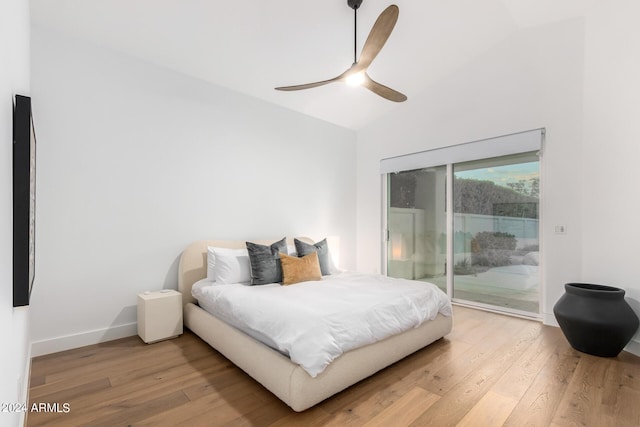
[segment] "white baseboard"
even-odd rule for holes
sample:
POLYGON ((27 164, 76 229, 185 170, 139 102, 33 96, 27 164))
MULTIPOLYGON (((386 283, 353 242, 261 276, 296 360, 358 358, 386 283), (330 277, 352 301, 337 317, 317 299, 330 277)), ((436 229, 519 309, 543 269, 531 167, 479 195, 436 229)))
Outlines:
POLYGON ((625 352, 626 351, 637 356, 640 356, 640 341, 638 340, 631 340, 627 345, 625 348, 625 352))
MULTIPOLYGON (((18 398, 18 402, 23 402, 29 405, 29 390, 31 374, 31 368, 32 350, 30 346, 27 346, 28 355, 24 374, 23 372, 21 388, 18 398)), ((27 416, 28 410, 21 412, 19 423, 20 426, 26 426, 27 420, 27 416)))
POLYGON ((543 323, 544 325, 551 326, 559 327, 559 325, 553 313, 542 313, 543 323))
POLYGON ((63 336, 40 341, 32 342, 31 347, 31 356, 34 357, 100 343, 126 337, 137 335, 137 322, 130 323, 97 330, 88 331, 76 334, 63 336))

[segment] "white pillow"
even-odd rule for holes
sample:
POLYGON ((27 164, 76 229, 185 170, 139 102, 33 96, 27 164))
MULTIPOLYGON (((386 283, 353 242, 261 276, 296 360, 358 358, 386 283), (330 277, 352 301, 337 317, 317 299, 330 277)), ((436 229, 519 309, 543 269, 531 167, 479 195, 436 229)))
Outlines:
POLYGON ((251 275, 249 257, 247 249, 233 249, 212 247, 212 251, 215 259, 215 264, 213 274, 213 280, 218 284, 248 283, 251 279, 251 275))
POLYGON ((295 246, 290 244, 291 245, 287 245, 287 255, 295 257, 299 256, 298 255, 295 246))
POLYGON ((214 279, 215 263, 215 256, 213 251, 215 248, 210 246, 208 247, 207 248, 207 279, 211 281, 215 280, 214 279))

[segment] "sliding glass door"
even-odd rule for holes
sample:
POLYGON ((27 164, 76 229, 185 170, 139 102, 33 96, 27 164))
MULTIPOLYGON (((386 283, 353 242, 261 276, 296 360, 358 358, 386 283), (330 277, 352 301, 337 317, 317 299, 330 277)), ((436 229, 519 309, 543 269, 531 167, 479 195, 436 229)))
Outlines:
MULTIPOLYGON (((538 316, 540 296, 539 269, 539 245, 540 180, 538 150, 487 158, 386 173, 386 273, 390 276, 432 282, 446 292, 457 302, 523 315, 538 316)), ((392 158, 390 165, 383 165, 380 169, 402 166, 403 159, 392 158)), ((420 161, 424 161, 425 153, 419 153, 420 161)), ((542 133, 538 130, 539 145, 542 133)))
POLYGON ((453 228, 454 232, 453 247, 453 298, 505 309, 516 312, 539 313, 539 241, 538 237, 539 207, 539 164, 536 152, 518 155, 479 160, 453 165, 453 228))
POLYGON ((388 197, 389 203, 387 216, 389 234, 387 244, 387 270, 388 276, 431 281, 446 291, 446 251, 447 247, 446 234, 446 166, 442 166, 417 170, 388 174, 388 197))

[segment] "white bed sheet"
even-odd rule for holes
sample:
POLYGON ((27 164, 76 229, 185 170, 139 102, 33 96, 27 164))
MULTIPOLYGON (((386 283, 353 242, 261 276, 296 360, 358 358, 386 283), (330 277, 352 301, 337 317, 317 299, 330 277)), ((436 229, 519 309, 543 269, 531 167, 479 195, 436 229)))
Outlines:
POLYGON ((217 285, 205 280, 195 283, 191 292, 203 309, 266 344, 289 356, 292 361, 300 365, 312 377, 316 377, 336 358, 345 352, 380 340, 418 326, 428 320, 432 320, 440 313, 446 316, 451 316, 451 306, 449 298, 433 284, 422 282, 349 272, 322 277, 323 281, 305 282, 289 286, 276 284, 249 286, 241 284, 217 285))

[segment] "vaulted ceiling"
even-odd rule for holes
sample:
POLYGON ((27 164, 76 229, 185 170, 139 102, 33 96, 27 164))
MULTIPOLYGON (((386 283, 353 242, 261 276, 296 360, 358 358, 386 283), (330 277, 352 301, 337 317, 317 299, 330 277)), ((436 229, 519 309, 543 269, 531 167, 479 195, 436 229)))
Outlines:
POLYGON ((370 76, 377 81, 405 93, 410 98, 404 103, 393 103, 377 96, 365 89, 339 83, 297 92, 276 92, 273 87, 306 83, 331 78, 343 72, 353 61, 353 10, 347 6, 347 0, 255 0, 233 1, 205 0, 31 0, 31 14, 34 25, 55 30, 199 79, 268 101, 335 124, 356 130, 394 109, 409 108, 412 99, 445 75, 452 72, 520 29, 584 15, 585 0, 364 0, 358 12, 358 55, 376 17, 390 4, 395 3, 401 8, 398 22, 386 45, 369 69, 370 76))

